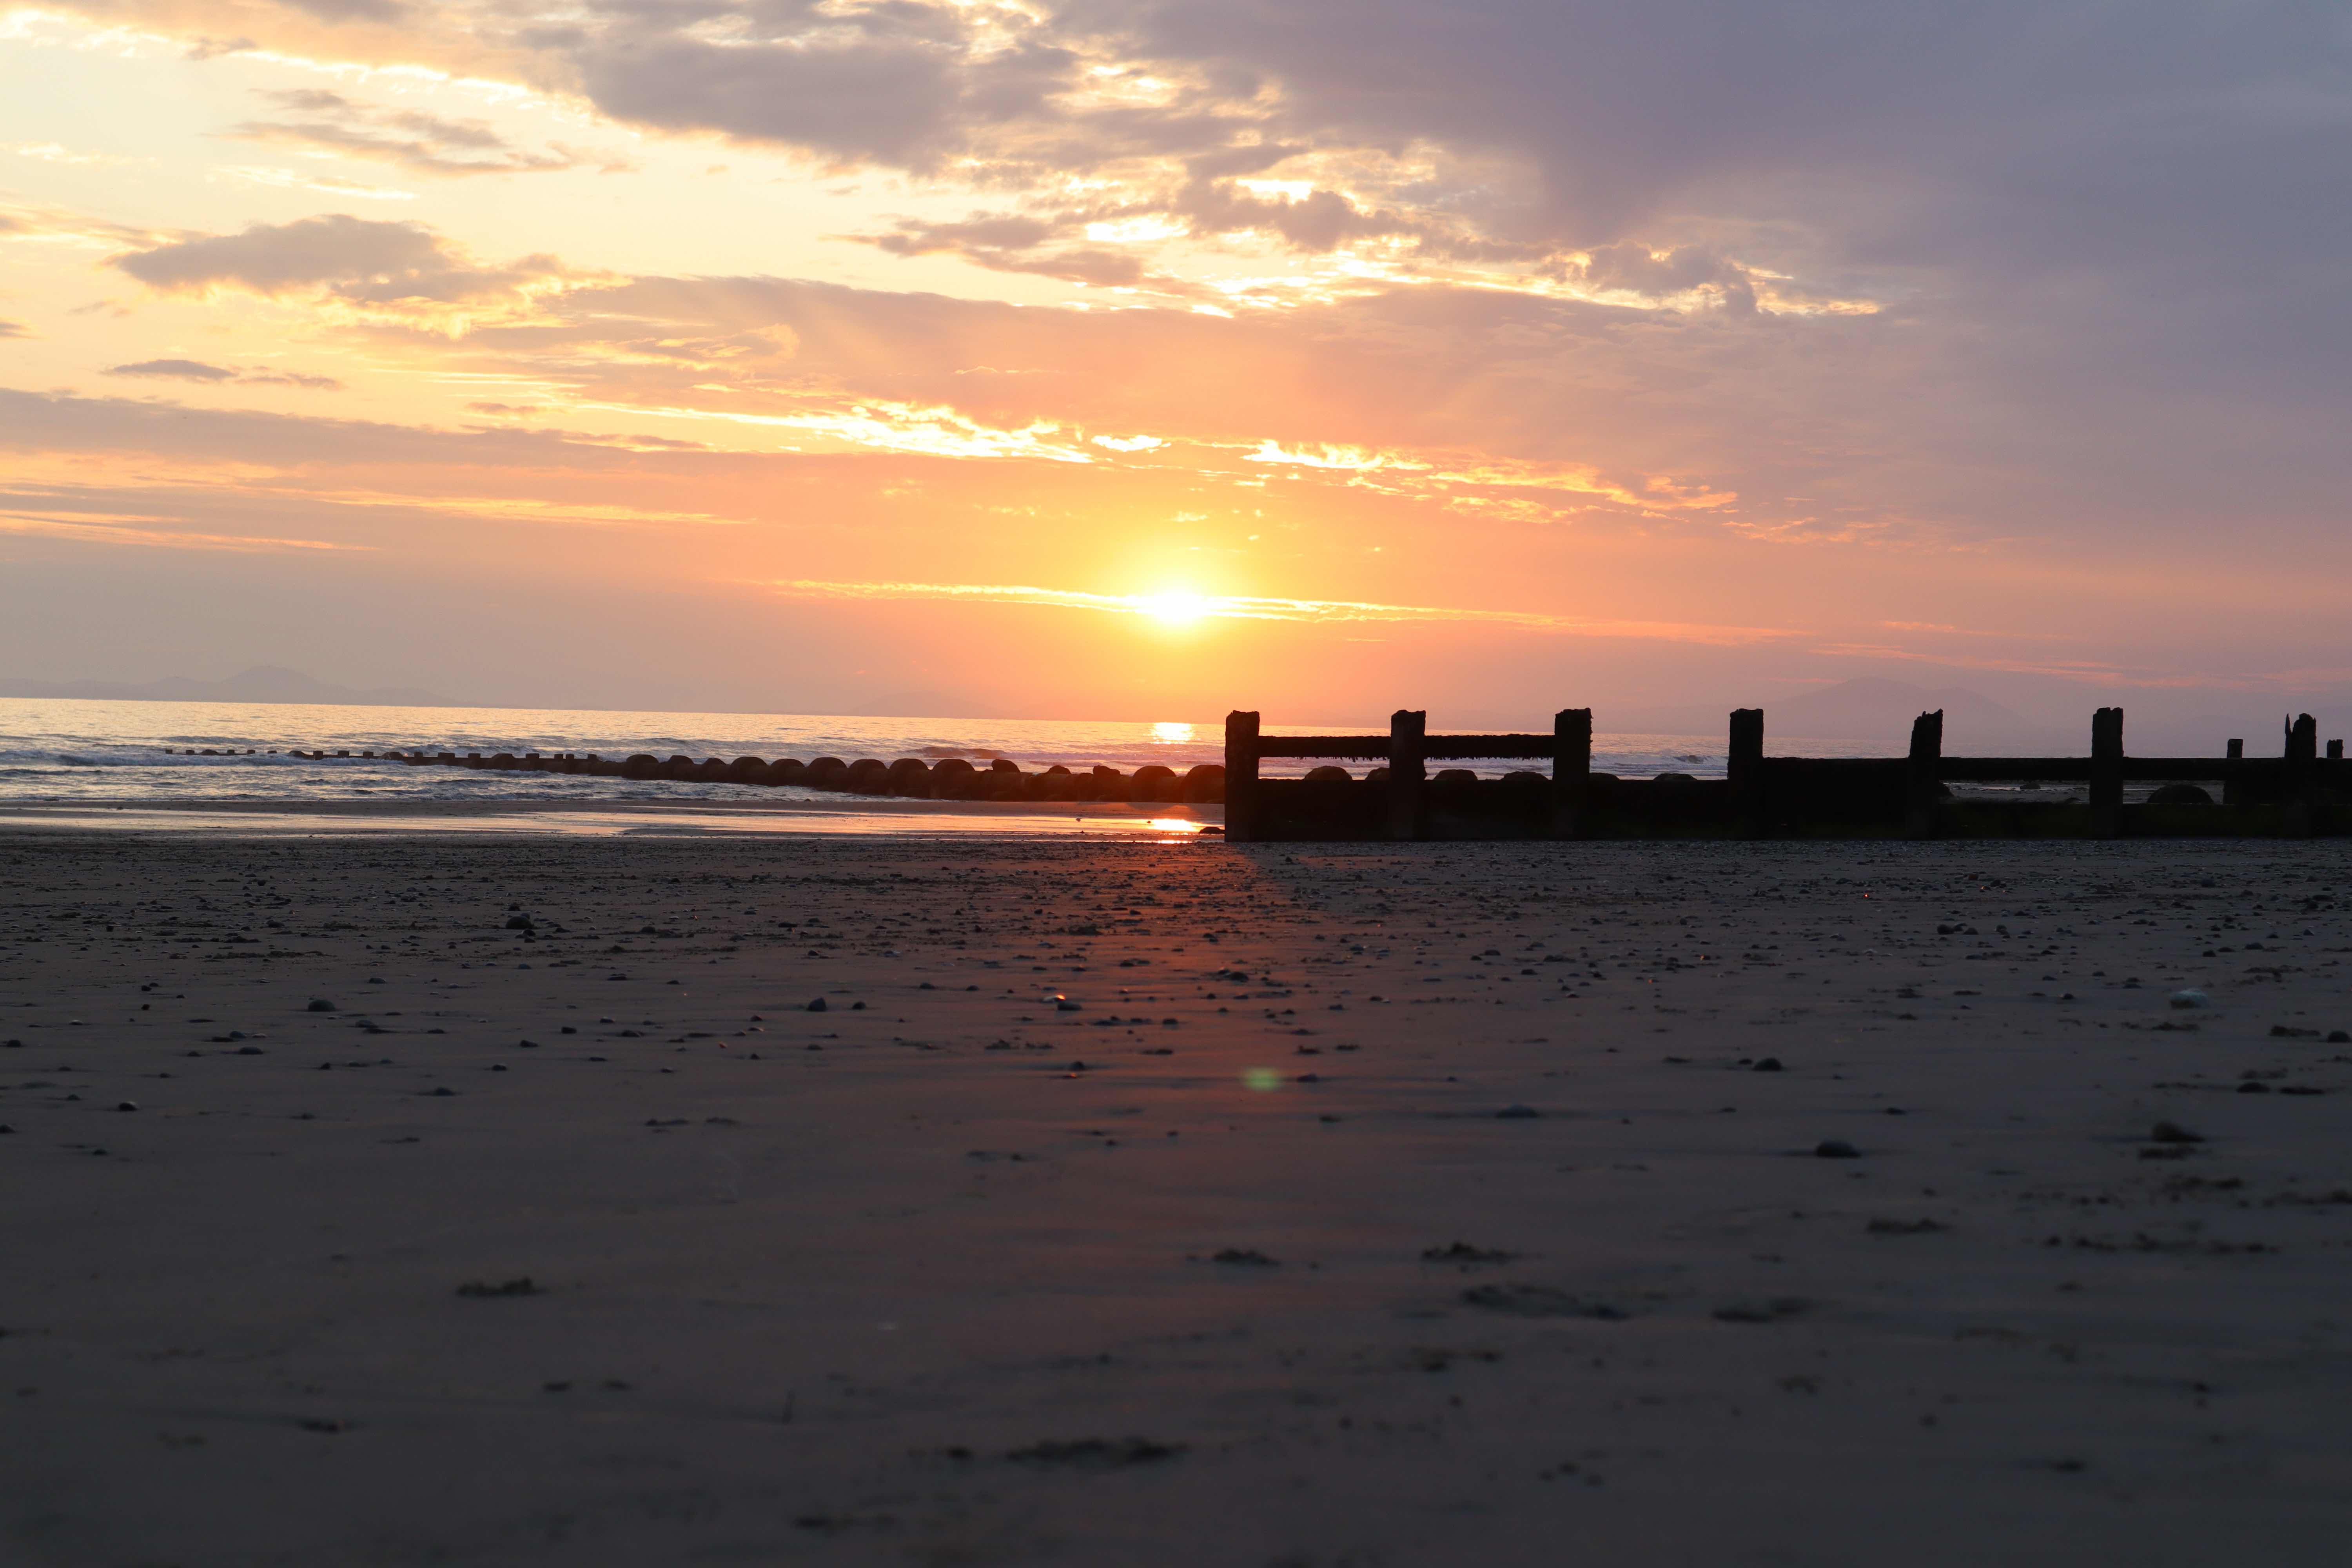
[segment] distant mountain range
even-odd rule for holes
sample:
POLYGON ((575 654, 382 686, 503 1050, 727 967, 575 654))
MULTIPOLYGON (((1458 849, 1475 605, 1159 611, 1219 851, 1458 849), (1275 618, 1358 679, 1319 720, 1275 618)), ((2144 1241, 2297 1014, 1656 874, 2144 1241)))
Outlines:
POLYGON ((58 699, 438 707, 462 706, 435 693, 412 688, 355 689, 322 681, 289 668, 257 667, 219 681, 177 677, 144 683, 90 681, 55 682, 0 679, 0 697, 58 699))

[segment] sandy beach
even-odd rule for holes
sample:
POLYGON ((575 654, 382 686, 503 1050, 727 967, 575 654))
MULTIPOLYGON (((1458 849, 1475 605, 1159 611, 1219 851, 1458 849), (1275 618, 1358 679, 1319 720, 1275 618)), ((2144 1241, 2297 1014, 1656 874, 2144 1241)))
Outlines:
POLYGON ((49 1565, 769 1563, 1242 1565, 2337 1563, 2352 1522, 2352 1142, 2347 843, 1265 846, 971 837, 216 837, 16 825, 0 839, 0 1560, 49 1565))

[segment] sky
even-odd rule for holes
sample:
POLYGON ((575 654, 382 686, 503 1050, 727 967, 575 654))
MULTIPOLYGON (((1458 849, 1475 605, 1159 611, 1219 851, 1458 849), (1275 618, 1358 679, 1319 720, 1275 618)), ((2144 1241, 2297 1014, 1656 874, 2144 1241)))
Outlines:
POLYGON ((485 703, 1037 717, 1357 719, 1419 706, 1433 723, 1540 725, 1559 706, 1763 705, 1862 675, 1978 689, 2032 715, 2248 713, 2349 701, 2352 11, 2254 0, 1892 5, 1874 0, 100 0, 11 10, 0 0, 0 677, 142 680, 277 663, 349 685, 420 685, 485 703))

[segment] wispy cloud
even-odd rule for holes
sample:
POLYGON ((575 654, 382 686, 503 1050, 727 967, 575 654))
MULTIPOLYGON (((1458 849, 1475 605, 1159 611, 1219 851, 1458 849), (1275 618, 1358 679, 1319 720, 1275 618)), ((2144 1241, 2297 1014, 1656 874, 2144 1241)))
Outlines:
POLYGON ((363 552, 374 549, 371 545, 299 539, 207 533, 142 526, 164 520, 141 517, 98 521, 85 515, 0 511, 0 534, 29 535, 104 545, 257 553, 286 552, 363 552))
POLYGON ((1069 464, 1091 464, 1095 458, 1078 447, 1055 437, 1063 432, 1059 424, 1043 421, 1011 429, 986 425, 954 409, 868 400, 843 409, 787 415, 765 415, 681 407, 583 403, 578 407, 597 411, 701 420, 799 431, 817 440, 875 450, 922 456, 966 458, 1028 458, 1069 464))
POLYGON ((214 176, 269 188, 305 190, 323 195, 371 201, 412 201, 417 199, 416 193, 399 188, 369 185, 334 176, 273 166, 223 165, 210 171, 214 176))
POLYGON ((343 384, 334 377, 274 369, 238 370, 183 358, 161 358, 106 367, 102 374, 112 376, 179 380, 202 384, 279 384, 316 391, 341 391, 343 384))
POLYGON ((235 380, 237 373, 230 369, 185 359, 163 358, 107 367, 103 374, 117 376, 184 380, 204 383, 214 383, 235 380))
POLYGON ((123 155, 73 150, 55 142, 17 142, 0 145, 0 150, 21 157, 51 163, 81 166, 111 166, 126 164, 139 161, 123 155))
POLYGON ((477 119, 453 119, 415 110, 360 103, 329 89, 303 89, 263 93, 280 117, 243 122, 228 132, 235 137, 391 163, 419 173, 443 176, 561 171, 591 160, 571 149, 557 145, 538 153, 516 146, 487 121, 477 119))
POLYGON ((457 336, 482 319, 501 319, 530 310, 534 300, 569 286, 572 275, 553 257, 535 254, 501 267, 479 263, 425 226, 330 214, 279 225, 253 225, 238 233, 183 237, 110 257, 107 262, 161 293, 202 295, 230 288, 270 297, 310 297, 370 316, 441 325, 457 336))
POLYGON ((1323 624, 1371 623, 1423 623, 1495 626, 1571 636, 1640 638, 1734 647, 1800 635, 1786 629, 1569 616, 1531 612, 1258 596, 1150 594, 1116 595, 1018 584, 950 584, 897 582, 854 583, 794 580, 767 584, 792 597, 869 601, 907 600, 1028 605, 1155 616, 1181 612, 1181 617, 1323 624))

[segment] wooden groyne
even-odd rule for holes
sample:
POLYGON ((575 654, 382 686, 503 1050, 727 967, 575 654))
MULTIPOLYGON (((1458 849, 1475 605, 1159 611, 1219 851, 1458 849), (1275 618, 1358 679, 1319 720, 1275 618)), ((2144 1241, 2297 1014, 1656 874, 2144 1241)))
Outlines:
MULTIPOLYGON (((1108 802, 1157 804, 1219 804, 1224 799, 1224 768, 1214 763, 1196 766, 1181 774, 1164 765, 1146 764, 1129 773, 1104 765, 1078 771, 1059 764, 1031 773, 1004 758, 978 766, 962 758, 845 761, 833 756, 802 759, 657 757, 645 752, 614 760, 595 754, 392 752, 355 754, 400 762, 407 765, 544 773, 646 781, 665 780, 773 787, 793 786, 849 795, 978 802, 1108 802)), ((298 751, 289 754, 324 759, 330 752, 298 751)))
POLYGON ((2234 739, 2223 758, 2130 756, 2123 747, 2124 710, 2104 707, 2093 718, 2088 755, 2059 757, 1958 757, 1943 754, 1941 710, 1918 716, 1906 756, 1878 759, 1766 757, 1761 709, 1730 713, 1725 778, 1706 780, 1674 772, 1638 780, 1591 771, 1591 710, 1560 710, 1549 734, 1430 735, 1424 711, 1398 710, 1386 735, 1265 736, 1256 711, 1229 714, 1225 740, 1226 830, 1229 840, 1682 837, 2303 837, 2352 831, 2352 775, 2336 740, 2321 755, 2310 714, 2288 721, 2280 756, 2252 758, 2234 739), (1954 797, 1950 784, 2081 784, 2085 798, 2068 803, 1954 797), (1549 765, 1486 779, 1461 768, 1429 772, 1430 763, 1470 759, 1523 760, 1549 765), (1270 758, 1319 762, 1302 778, 1264 778, 1260 764, 1270 758), (2146 800, 2126 805, 2126 785, 2159 784, 2146 800), (1379 763, 1359 778, 1339 763, 1375 760, 1379 763))

